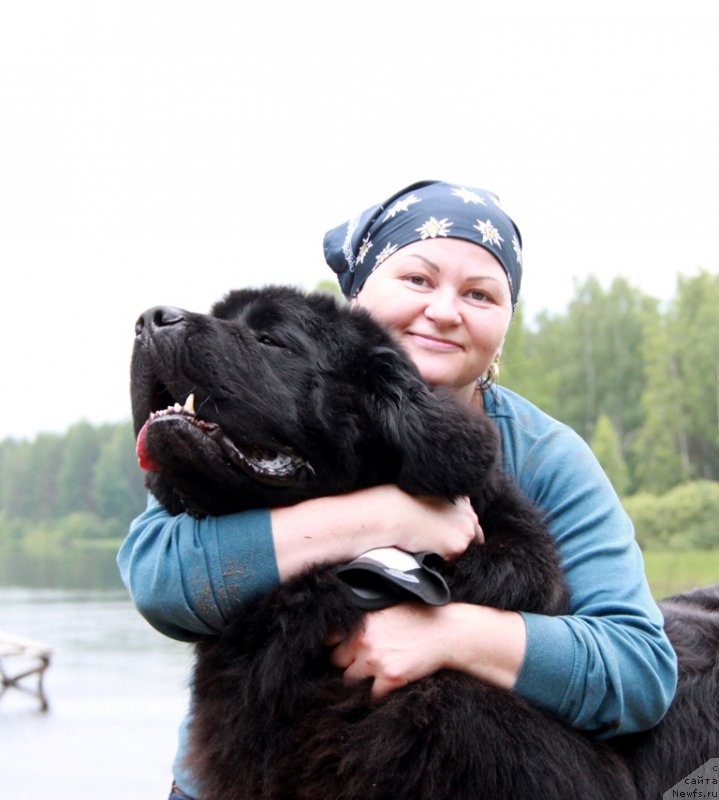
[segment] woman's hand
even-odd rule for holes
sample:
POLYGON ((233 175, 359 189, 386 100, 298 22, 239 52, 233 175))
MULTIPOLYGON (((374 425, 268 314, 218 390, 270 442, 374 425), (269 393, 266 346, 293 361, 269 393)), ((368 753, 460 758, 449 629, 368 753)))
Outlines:
POLYGON ((446 666, 446 627, 442 623, 442 608, 421 604, 407 603, 367 614, 363 628, 350 639, 342 640, 336 637, 327 643, 335 646, 331 658, 332 664, 344 670, 344 677, 347 682, 358 681, 369 677, 373 678, 372 697, 379 698, 398 688, 432 673, 446 666))
POLYGON ((393 486, 378 487, 387 491, 387 502, 397 510, 387 521, 395 527, 392 545, 411 553, 427 551, 435 552, 444 558, 451 560, 463 554, 472 541, 483 542, 483 532, 475 512, 468 498, 462 497, 453 502, 440 498, 425 496, 411 496, 393 486))
POLYGON ((458 670, 505 689, 514 688, 526 648, 526 629, 521 614, 488 607, 454 603, 438 607, 417 603, 406 603, 366 614, 363 628, 347 639, 337 636, 331 637, 327 644, 334 647, 331 657, 332 663, 343 670, 347 682, 373 677, 372 696, 379 698, 398 688, 445 668, 458 670))
POLYGON ((430 551, 450 560, 461 555, 472 541, 483 541, 482 529, 468 498, 461 498, 454 502, 436 498, 411 496, 393 485, 382 485, 342 495, 312 499, 295 505, 272 510, 272 528, 280 580, 285 580, 308 567, 321 563, 344 563, 374 548, 394 546, 412 553, 430 551))

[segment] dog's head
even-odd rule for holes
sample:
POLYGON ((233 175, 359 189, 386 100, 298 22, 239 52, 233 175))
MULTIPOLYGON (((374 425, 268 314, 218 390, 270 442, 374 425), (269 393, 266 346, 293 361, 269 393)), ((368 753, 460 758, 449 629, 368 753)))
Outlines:
POLYGON ((384 330, 362 311, 351 311, 326 294, 305 294, 285 286, 231 292, 206 315, 163 306, 148 310, 138 319, 131 371, 132 408, 140 462, 148 472, 147 485, 173 514, 185 509, 198 516, 290 504, 305 499, 385 483, 396 483, 408 492, 453 497, 475 493, 483 480, 493 471, 498 455, 497 431, 483 414, 455 401, 443 392, 429 390, 409 359, 384 330))

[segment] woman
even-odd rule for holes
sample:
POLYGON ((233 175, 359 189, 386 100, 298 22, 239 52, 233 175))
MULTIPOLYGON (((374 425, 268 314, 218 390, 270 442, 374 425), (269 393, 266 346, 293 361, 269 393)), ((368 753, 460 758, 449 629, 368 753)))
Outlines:
MULTIPOLYGON (((490 192, 438 182, 416 183, 325 235, 325 255, 352 305, 364 308, 393 333, 430 384, 448 386, 469 403, 481 403, 500 431, 505 469, 547 514, 564 564, 572 596, 572 615, 553 618, 454 603, 437 608, 406 604, 370 613, 363 631, 349 639, 333 641, 333 663, 344 670, 346 681, 373 678, 373 693, 378 697, 443 667, 459 670, 517 693, 535 705, 567 718, 572 725, 603 737, 645 729, 657 723, 668 707, 676 685, 676 658, 662 630, 662 617, 651 597, 630 521, 588 447, 576 434, 512 392, 493 386, 492 378, 520 291, 521 271, 521 234, 490 192)), ((122 574, 141 613, 162 632, 187 642, 221 630, 235 607, 316 562, 345 562, 376 546, 396 546, 411 552, 433 550, 450 559, 462 553, 472 539, 482 537, 481 526, 467 500, 452 502, 412 497, 389 485, 345 495, 308 501, 294 506, 200 521, 170 516, 151 498, 147 511, 135 521, 118 557, 122 574)), ((178 796, 202 797, 182 763, 182 740, 175 773, 178 796)))

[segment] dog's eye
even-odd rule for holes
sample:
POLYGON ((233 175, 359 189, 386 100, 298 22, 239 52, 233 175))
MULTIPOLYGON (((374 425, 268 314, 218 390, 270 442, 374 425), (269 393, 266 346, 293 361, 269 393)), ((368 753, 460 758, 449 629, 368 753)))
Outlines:
POLYGON ((259 343, 265 345, 275 347, 285 347, 282 343, 275 339, 267 333, 262 332, 257 334, 256 339, 259 343))

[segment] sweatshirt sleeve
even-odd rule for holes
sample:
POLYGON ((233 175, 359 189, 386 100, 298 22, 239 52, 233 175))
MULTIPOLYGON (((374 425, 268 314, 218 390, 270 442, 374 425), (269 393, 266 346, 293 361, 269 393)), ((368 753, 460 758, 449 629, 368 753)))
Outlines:
POLYGON ((571 614, 560 618, 523 613, 527 631, 526 653, 514 691, 535 705, 567 718, 573 726, 592 732, 602 738, 644 730, 658 723, 666 712, 675 692, 677 676, 676 656, 664 632, 662 615, 651 595, 633 527, 611 485, 589 447, 570 429, 558 424, 532 440, 522 452, 522 463, 514 465, 520 485, 528 496, 547 512, 552 533, 556 538, 571 593, 571 614))
POLYGON ((222 630, 235 609, 251 598, 266 592, 279 583, 269 511, 251 511, 199 520, 184 514, 172 517, 151 494, 146 510, 134 520, 118 554, 118 564, 122 578, 138 610, 152 626, 169 637, 183 641, 194 641, 222 630))

